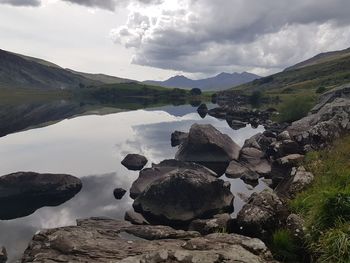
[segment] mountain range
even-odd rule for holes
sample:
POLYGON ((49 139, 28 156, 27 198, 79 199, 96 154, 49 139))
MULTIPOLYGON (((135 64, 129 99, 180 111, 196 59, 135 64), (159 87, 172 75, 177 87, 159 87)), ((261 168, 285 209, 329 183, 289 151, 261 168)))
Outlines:
POLYGON ((198 88, 204 91, 216 91, 228 89, 260 78, 260 76, 250 73, 246 72, 238 73, 231 73, 233 74, 223 72, 213 77, 202 79, 196 80, 190 79, 184 76, 180 75, 172 77, 167 80, 163 81, 154 81, 152 80, 144 81, 145 84, 154 85, 172 88, 180 88, 187 89, 198 88))

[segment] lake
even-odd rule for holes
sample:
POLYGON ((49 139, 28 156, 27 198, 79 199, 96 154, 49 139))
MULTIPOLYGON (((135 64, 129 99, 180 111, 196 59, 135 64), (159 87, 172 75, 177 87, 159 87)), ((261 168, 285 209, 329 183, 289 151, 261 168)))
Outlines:
MULTIPOLYGON (((228 134, 237 144, 242 145, 246 139, 259 132, 265 131, 262 125, 256 129, 249 126, 239 130, 232 130, 225 121, 206 116, 203 120, 197 113, 195 107, 187 106, 166 106, 158 108, 121 112, 104 115, 86 115, 63 120, 51 125, 11 134, 0 138, 0 175, 21 171, 31 171, 43 173, 67 173, 81 178, 83 185, 82 191, 69 201, 57 207, 46 207, 38 210, 30 216, 7 221, 0 221, 0 245, 4 245, 9 252, 10 262, 14 262, 23 252, 34 233, 40 229, 74 225, 77 218, 100 216, 122 219, 126 210, 132 209, 132 199, 126 194, 122 200, 116 200, 113 195, 114 188, 121 187, 128 190, 133 182, 138 176, 138 172, 129 171, 121 164, 121 160, 129 153, 139 153, 147 157, 149 161, 148 166, 166 159, 173 159, 178 148, 172 148, 170 144, 170 136, 173 131, 178 130, 187 132, 193 123, 211 124, 222 132, 228 134)), ((236 193, 244 193, 248 195, 255 191, 262 191, 266 186, 262 182, 254 188, 247 186, 241 179, 229 179, 222 175, 221 179, 231 181, 231 189, 235 196, 235 216, 244 203, 236 193)))

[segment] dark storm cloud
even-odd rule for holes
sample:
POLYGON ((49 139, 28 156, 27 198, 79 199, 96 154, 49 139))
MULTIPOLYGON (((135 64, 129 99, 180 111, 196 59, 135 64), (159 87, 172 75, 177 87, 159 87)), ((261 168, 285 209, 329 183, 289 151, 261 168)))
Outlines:
MULTIPOLYGON (((350 35, 349 29, 350 19, 348 12, 350 8, 350 0, 296 0, 292 2, 285 0, 215 0, 179 0, 179 9, 170 11, 164 8, 161 15, 157 16, 157 22, 149 25, 134 19, 135 14, 131 14, 126 25, 112 31, 112 35, 115 41, 123 44, 127 47, 135 48, 133 63, 160 68, 178 70, 190 72, 214 72, 222 69, 235 67, 244 70, 251 68, 256 68, 267 71, 275 71, 321 51, 335 48, 341 48, 349 45, 350 35)), ((140 12, 137 16, 143 16, 140 12)))
POLYGON ((15 6, 38 6, 42 3, 41 2, 40 0, 0 0, 0 4, 7 4, 15 6))

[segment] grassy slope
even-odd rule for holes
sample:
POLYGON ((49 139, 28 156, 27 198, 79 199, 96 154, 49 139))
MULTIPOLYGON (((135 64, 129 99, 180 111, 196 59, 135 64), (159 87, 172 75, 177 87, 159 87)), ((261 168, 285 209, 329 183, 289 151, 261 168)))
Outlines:
POLYGON ((308 154, 306 162, 306 168, 315 174, 315 181, 312 186, 302 193, 298 195, 296 199, 291 202, 291 206, 294 211, 303 215, 306 220, 308 239, 307 238, 308 246, 318 259, 316 262, 341 263, 350 263, 350 136, 346 136, 340 140, 336 141, 330 149, 325 150, 308 154))

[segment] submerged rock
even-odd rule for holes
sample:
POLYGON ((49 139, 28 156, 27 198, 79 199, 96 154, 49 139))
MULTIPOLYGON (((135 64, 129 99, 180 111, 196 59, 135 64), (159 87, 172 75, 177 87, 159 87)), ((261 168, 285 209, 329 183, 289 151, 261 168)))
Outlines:
POLYGON ((183 132, 179 131, 176 131, 171 134, 171 146, 174 147, 178 146, 179 145, 184 142, 187 138, 188 137, 188 133, 183 132))
POLYGON ((148 160, 143 156, 138 154, 128 154, 123 160, 121 163, 123 163, 121 164, 127 168, 127 169, 136 171, 139 170, 143 169, 143 167, 147 164, 148 160))
POLYGON ((135 181, 133 183, 130 190, 130 197, 134 199, 142 193, 150 184, 159 179, 168 176, 170 172, 176 170, 180 171, 191 170, 195 170, 199 173, 205 174, 210 176, 217 177, 218 175, 204 166, 197 164, 188 162, 184 162, 176 160, 165 160, 158 164, 153 164, 151 168, 147 168, 140 171, 138 179, 135 181))
POLYGON ((199 163, 204 165, 219 173, 224 173, 230 161, 233 160, 238 159, 240 147, 227 135, 223 134, 211 125, 204 125, 194 124, 191 128, 188 137, 180 146, 175 158, 178 160, 199 163))
POLYGON ((168 173, 167 176, 162 177, 150 184, 135 200, 133 206, 136 212, 141 213, 147 220, 153 224, 162 224, 176 226, 188 225, 193 220, 199 218, 207 218, 219 213, 228 212, 233 212, 233 201, 234 197, 230 190, 230 184, 214 177, 209 174, 205 174, 195 170, 181 170, 177 169, 168 173))
POLYGON ((122 199, 125 194, 127 191, 125 189, 121 188, 118 188, 114 189, 113 193, 115 198, 118 200, 122 199))
POLYGON ((57 206, 69 200, 77 194, 81 190, 82 186, 81 180, 71 175, 59 174, 42 174, 31 172, 18 172, 0 177, 0 219, 4 220, 27 216, 33 213, 38 209, 45 206, 57 206))
POLYGON ((162 226, 134 226, 123 221, 103 219, 89 219, 87 220, 79 220, 77 226, 65 227, 41 231, 34 236, 22 258, 22 262, 70 262, 74 263, 81 262, 103 263, 112 262, 137 263, 145 262, 149 263, 154 262, 230 262, 253 263, 274 263, 271 253, 261 240, 246 237, 235 234, 222 234, 218 233, 200 237, 198 232, 181 231, 162 226))

